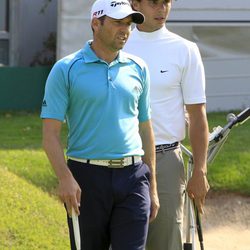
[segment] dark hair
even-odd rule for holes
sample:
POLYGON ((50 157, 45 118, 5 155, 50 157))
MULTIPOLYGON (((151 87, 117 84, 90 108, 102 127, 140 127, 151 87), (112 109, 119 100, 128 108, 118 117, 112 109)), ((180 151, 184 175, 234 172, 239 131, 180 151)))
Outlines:
MULTIPOLYGON (((104 21, 106 17, 106 15, 102 16, 97 19, 100 20, 101 25, 105 24, 104 23, 104 21)), ((94 30, 91 25, 92 32, 94 32, 94 30)))
POLYGON ((104 21, 106 17, 106 15, 102 16, 97 19, 100 20, 102 26, 104 23, 104 21))

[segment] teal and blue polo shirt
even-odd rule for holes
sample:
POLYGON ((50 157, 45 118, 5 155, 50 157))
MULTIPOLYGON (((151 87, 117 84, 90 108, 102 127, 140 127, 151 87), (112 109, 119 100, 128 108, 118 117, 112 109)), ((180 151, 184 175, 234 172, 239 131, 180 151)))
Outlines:
POLYGON ((139 132, 139 122, 144 122, 150 119, 149 88, 149 75, 148 70, 144 62, 138 58, 121 51, 116 59, 109 64, 96 56, 88 41, 83 49, 60 60, 53 67, 47 79, 41 114, 41 118, 46 118, 55 119, 63 122, 65 118, 68 126, 68 137, 67 156, 83 159, 115 159, 135 155, 143 155, 142 144, 139 132))

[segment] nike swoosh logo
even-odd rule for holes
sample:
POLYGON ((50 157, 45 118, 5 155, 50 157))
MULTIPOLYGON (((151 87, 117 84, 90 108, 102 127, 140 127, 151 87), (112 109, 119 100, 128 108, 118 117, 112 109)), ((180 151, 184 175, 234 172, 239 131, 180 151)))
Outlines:
POLYGON ((164 73, 168 72, 168 70, 161 70, 160 73, 164 73))

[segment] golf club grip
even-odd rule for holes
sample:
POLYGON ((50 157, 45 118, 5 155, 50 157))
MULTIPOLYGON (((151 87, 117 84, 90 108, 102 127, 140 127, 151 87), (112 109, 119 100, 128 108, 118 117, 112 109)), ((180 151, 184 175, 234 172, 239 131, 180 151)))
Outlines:
POLYGON ((197 232, 200 245, 200 249, 203 250, 204 250, 203 237, 201 222, 200 216, 197 206, 196 207, 195 203, 193 203, 195 212, 196 222, 197 232))
POLYGON ((72 220, 73 228, 75 243, 76 249, 79 250, 81 249, 81 245, 80 230, 79 225, 78 216, 75 212, 74 208, 72 208, 72 220))
POLYGON ((184 243, 184 250, 192 250, 192 243, 184 243))
POLYGON ((203 236, 201 224, 200 215, 198 210, 196 206, 195 207, 196 219, 197 229, 198 237, 200 242, 203 242, 203 236))
POLYGON ((241 113, 237 115, 237 123, 239 123, 243 122, 249 118, 250 114, 250 107, 247 108, 241 112, 241 113))

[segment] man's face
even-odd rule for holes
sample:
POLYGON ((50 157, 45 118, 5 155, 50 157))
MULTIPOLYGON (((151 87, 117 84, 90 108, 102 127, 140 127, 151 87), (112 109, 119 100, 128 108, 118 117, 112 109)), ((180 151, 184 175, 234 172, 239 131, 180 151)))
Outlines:
POLYGON ((102 23, 99 19, 97 25, 96 25, 94 34, 95 36, 95 41, 97 41, 102 44, 101 45, 105 47, 109 50, 113 52, 115 52, 123 48, 129 36, 131 31, 132 18, 133 17, 129 16, 123 19, 114 19, 107 16, 106 16, 102 23))
POLYGON ((134 9, 143 13, 145 17, 145 20, 143 24, 139 25, 138 26, 140 30, 147 32, 151 32, 159 29, 164 26, 168 17, 170 10, 171 10, 172 0, 142 0, 140 1, 134 0, 132 1, 133 7, 134 9))

